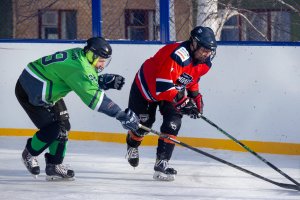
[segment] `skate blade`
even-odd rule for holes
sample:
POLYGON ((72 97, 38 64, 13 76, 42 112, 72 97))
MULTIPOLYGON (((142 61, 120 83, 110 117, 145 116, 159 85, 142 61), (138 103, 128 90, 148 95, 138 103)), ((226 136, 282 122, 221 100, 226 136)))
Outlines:
POLYGON ((133 166, 134 170, 137 166, 138 168, 139 163, 133 163, 133 164, 128 161, 128 162, 132 168, 133 166))
POLYGON ((38 178, 38 175, 36 175, 32 174, 33 178, 36 179, 38 178))
POLYGON ((21 158, 22 163, 23 163, 27 170, 33 177, 35 179, 37 179, 39 174, 32 174, 29 169, 28 169, 26 164, 24 160, 21 158))
POLYGON ((175 175, 167 174, 165 174, 161 172, 155 171, 154 176, 153 174, 153 179, 159 181, 174 181, 175 179, 175 175))
POLYGON ((74 177, 68 178, 63 178, 59 176, 48 176, 47 174, 46 179, 46 181, 58 182, 63 181, 73 181, 76 179, 74 177))

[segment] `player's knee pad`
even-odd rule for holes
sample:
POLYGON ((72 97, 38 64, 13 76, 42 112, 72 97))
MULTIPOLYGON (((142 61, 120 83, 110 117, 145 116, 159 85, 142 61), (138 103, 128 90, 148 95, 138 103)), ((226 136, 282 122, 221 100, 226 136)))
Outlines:
POLYGON ((163 124, 161 126, 161 131, 162 133, 166 133, 172 135, 177 136, 179 131, 181 127, 181 117, 174 115, 176 116, 172 116, 164 117, 163 124))
POLYGON ((53 109, 55 117, 55 121, 59 122, 59 126, 60 125, 62 130, 65 131, 69 131, 71 127, 69 120, 69 115, 65 104, 63 100, 64 99, 60 99, 53 107, 53 109))
POLYGON ((67 120, 58 121, 61 131, 66 132, 70 131, 71 127, 69 120, 70 119, 65 119, 67 120))
POLYGON ((68 141, 68 132, 64 130, 61 129, 59 134, 56 140, 61 141, 61 142, 68 141))
POLYGON ((67 111, 68 110, 64 110, 64 111, 59 112, 61 113, 56 113, 56 120, 59 124, 61 128, 62 131, 68 131, 72 128, 71 127, 69 120, 69 115, 67 111))
POLYGON ((41 128, 36 134, 39 140, 45 143, 50 143, 57 139, 60 134, 61 130, 61 126, 60 125, 58 121, 54 122, 45 127, 41 128))

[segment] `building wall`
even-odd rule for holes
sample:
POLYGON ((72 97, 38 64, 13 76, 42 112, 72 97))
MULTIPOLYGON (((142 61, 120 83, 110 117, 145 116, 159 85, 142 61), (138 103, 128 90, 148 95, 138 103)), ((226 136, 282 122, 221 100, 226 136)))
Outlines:
MULTIPOLYGON (((45 9, 46 6, 50 4, 48 0, 33 1, 29 5, 27 1, 14 0, 14 34, 15 38, 35 39, 39 38, 39 33, 38 10, 41 9, 45 9)), ((90 1, 66 0, 62 1, 58 1, 54 4, 48 9, 55 10, 60 10, 58 9, 67 10, 77 10, 77 38, 82 39, 86 39, 92 35, 91 10, 91 5, 90 1)))
MULTIPOLYGON (((65 0, 58 1, 49 7, 49 0, 31 1, 34 3, 29 3, 27 1, 13 0, 14 38, 33 39, 39 38, 39 31, 38 10, 45 9, 48 5, 50 10, 77 10, 77 24, 73 24, 77 26, 77 39, 84 39, 89 38, 92 34, 92 16, 91 1, 65 0)), ((124 10, 129 9, 156 10, 155 0, 142 1, 138 0, 122 0, 116 1, 106 0, 102 0, 102 20, 103 36, 112 40, 125 39, 125 21, 124 10)), ((177 40, 183 40, 187 38, 191 29, 191 23, 192 19, 191 10, 191 0, 186 1, 180 0, 175 0, 175 20, 176 24, 177 40)))

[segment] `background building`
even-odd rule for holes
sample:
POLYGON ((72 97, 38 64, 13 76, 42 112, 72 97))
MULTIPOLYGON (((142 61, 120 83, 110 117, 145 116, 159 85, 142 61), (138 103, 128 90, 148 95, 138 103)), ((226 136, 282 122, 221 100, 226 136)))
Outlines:
POLYGON ((83 40, 94 35, 101 35, 109 39, 114 40, 147 41, 162 41, 161 34, 161 30, 167 33, 167 41, 179 41, 187 39, 192 28, 197 25, 209 26, 213 28, 219 41, 278 41, 287 42, 300 40, 300 5, 296 1, 288 0, 281 1, 277 0, 254 0, 250 1, 244 0, 148 0, 144 1, 138 0, 29 0, 2 0, 0 7, 0 24, 1 28, 0 33, 0 39, 54 39, 83 40), (97 27, 101 30, 94 32, 93 27, 97 27))

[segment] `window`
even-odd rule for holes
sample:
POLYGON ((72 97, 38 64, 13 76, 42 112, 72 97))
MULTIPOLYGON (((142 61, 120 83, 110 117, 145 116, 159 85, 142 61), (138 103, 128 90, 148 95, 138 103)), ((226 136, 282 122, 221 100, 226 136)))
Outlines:
POLYGON ((253 12, 255 13, 246 14, 247 17, 253 25, 252 27, 248 22, 246 22, 243 18, 242 21, 242 26, 243 30, 242 35, 242 40, 251 41, 267 41, 270 39, 269 36, 269 28, 268 28, 270 21, 269 23, 268 16, 268 12, 253 12))
POLYGON ((50 10, 52 11, 46 10, 48 11, 40 11, 39 20, 39 38, 44 39, 76 39, 77 35, 76 11, 56 10, 50 10))
POLYGON ((245 30, 244 36, 243 40, 264 41, 264 40, 271 41, 290 41, 291 39, 290 33, 291 31, 291 25, 290 12, 284 11, 269 10, 267 11, 257 11, 253 13, 247 15, 255 27, 264 35, 265 35, 265 38, 251 27, 247 22, 243 23, 243 26, 245 30))
POLYGON ((290 12, 284 11, 275 11, 271 12, 271 22, 273 22, 273 26, 278 28, 272 28, 271 31, 271 36, 272 41, 291 41, 291 16, 290 12))
POLYGON ((239 16, 232 16, 224 25, 221 34, 221 40, 224 41, 239 41, 240 39, 240 32, 238 24, 239 22, 239 16))
POLYGON ((135 40, 155 40, 154 27, 154 11, 152 10, 127 10, 129 9, 125 10, 125 33, 126 39, 135 40))
POLYGON ((245 15, 252 24, 251 26, 247 20, 239 16, 234 16, 229 19, 224 25, 221 34, 221 40, 224 41, 291 41, 291 19, 290 12, 286 11, 266 10, 262 11, 256 10, 249 13, 245 13, 245 15))

